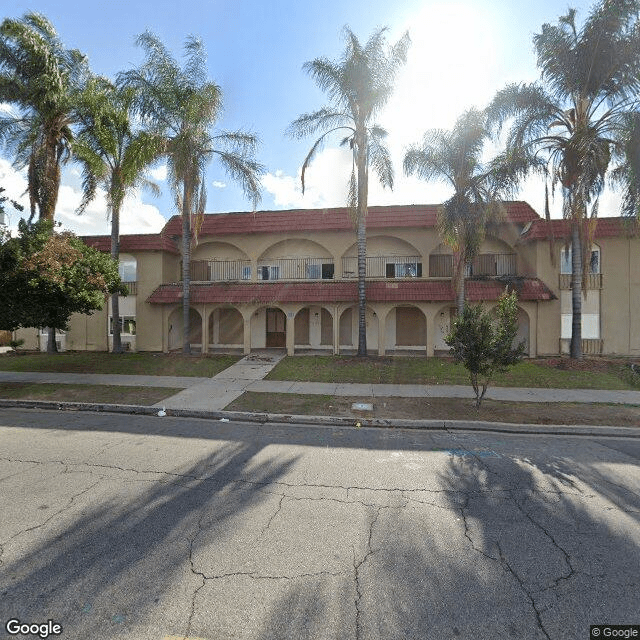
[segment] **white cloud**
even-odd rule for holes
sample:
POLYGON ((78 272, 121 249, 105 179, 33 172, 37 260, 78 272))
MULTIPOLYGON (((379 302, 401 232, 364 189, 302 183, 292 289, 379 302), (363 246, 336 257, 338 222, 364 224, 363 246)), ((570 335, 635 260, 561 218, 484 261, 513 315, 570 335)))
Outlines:
MULTIPOLYGON (((79 235, 98 235, 110 233, 110 221, 107 217, 107 209, 105 191, 99 190, 95 199, 81 216, 75 212, 81 201, 81 191, 63 183, 60 188, 56 210, 56 221, 63 223, 61 229, 72 231, 79 235)), ((140 192, 130 194, 123 204, 120 217, 120 230, 122 234, 137 233, 158 233, 167 222, 156 207, 142 202, 140 192)), ((7 160, 0 158, 0 185, 6 189, 5 195, 18 201, 25 206, 25 211, 21 214, 10 207, 6 207, 7 225, 12 231, 16 230, 20 217, 28 217, 29 213, 28 197, 24 193, 27 187, 26 173, 15 170, 7 160)))
POLYGON ((163 164, 151 170, 150 169, 149 174, 153 180, 158 181, 165 181, 167 177, 167 168, 166 164, 163 164))
POLYGON ((212 182, 213 187, 221 189, 225 188, 227 186, 226 183, 219 181, 218 182, 217 180, 212 182))

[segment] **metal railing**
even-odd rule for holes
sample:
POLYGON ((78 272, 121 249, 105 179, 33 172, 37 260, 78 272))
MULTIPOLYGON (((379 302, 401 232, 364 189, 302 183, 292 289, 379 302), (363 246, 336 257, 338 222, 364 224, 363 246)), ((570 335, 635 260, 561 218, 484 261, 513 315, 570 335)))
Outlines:
POLYGON ((333 279, 334 275, 334 265, 333 258, 301 257, 303 258, 284 258, 259 261, 257 267, 257 280, 310 280, 333 279))
POLYGON ((127 295, 134 296, 132 295, 137 295, 138 291, 138 285, 137 281, 123 281, 123 284, 127 287, 128 291, 127 295))
MULTIPOLYGON (((420 256, 370 256, 366 258, 366 278, 413 278, 422 276, 422 260, 420 256)), ((342 277, 347 279, 352 278, 357 278, 357 257, 342 257, 342 277)))
MULTIPOLYGON (((481 276, 496 276, 517 275, 517 254, 498 254, 488 253, 478 255, 466 270, 466 277, 481 276)), ((429 256, 429 276, 446 278, 453 277, 453 256, 450 254, 434 254, 429 256)))
MULTIPOLYGON (((195 260, 191 262, 191 281, 212 282, 226 281, 247 280, 251 279, 251 262, 247 260, 230 260, 226 261, 204 260, 195 260)), ((181 268, 180 275, 182 272, 182 265, 181 268)))
MULTIPOLYGON (((591 273, 582 276, 586 281, 586 289, 602 289, 602 273, 593 274, 591 273)), ((565 290, 572 288, 572 274, 559 274, 559 288, 565 290)))

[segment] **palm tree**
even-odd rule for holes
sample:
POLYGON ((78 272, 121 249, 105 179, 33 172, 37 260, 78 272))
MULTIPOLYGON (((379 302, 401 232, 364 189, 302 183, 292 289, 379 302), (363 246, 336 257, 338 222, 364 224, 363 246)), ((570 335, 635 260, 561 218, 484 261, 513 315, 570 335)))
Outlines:
POLYGON ((489 137, 485 124, 485 117, 479 110, 471 109, 460 117, 451 131, 435 129, 426 132, 421 144, 410 147, 405 154, 404 163, 405 175, 415 175, 426 180, 441 180, 453 187, 454 193, 438 210, 438 230, 443 242, 453 249, 454 265, 454 287, 458 314, 462 314, 465 298, 465 271, 478 253, 488 224, 500 216, 501 209, 499 203, 502 194, 509 191, 512 181, 504 166, 500 166, 501 158, 486 163, 482 162, 483 149, 489 137))
POLYGON ((366 219, 368 203, 368 168, 372 166, 383 186, 393 187, 393 169, 388 149, 385 143, 388 131, 373 123, 373 119, 387 102, 392 93, 394 78, 400 66, 405 63, 410 39, 406 32, 395 45, 388 47, 385 37, 386 27, 375 31, 363 47, 349 28, 345 27, 347 46, 341 58, 335 62, 321 57, 305 63, 304 69, 327 95, 331 104, 311 113, 301 115, 289 125, 288 132, 292 137, 301 138, 324 131, 311 148, 303 163, 301 177, 303 193, 305 185, 305 172, 329 135, 343 131, 342 145, 348 145, 352 151, 352 170, 349 188, 349 206, 354 213, 358 251, 358 293, 359 325, 358 356, 367 355, 366 334, 366 304, 365 287, 366 265, 366 219))
MULTIPOLYGON (((117 262, 119 258, 119 236, 120 210, 126 196, 141 185, 149 188, 155 193, 159 192, 158 186, 146 179, 146 170, 163 152, 163 139, 146 131, 133 131, 131 123, 131 111, 135 95, 132 89, 118 89, 105 78, 94 78, 89 81, 80 101, 79 113, 80 127, 74 146, 76 157, 83 165, 83 184, 84 196, 78 212, 83 211, 96 194, 98 186, 102 185, 106 192, 108 209, 111 216, 111 257, 117 262)), ((112 295, 113 353, 122 352, 118 293, 112 295)))
POLYGON ((145 50, 146 60, 139 68, 120 74, 118 81, 121 87, 130 87, 136 91, 136 110, 150 130, 164 138, 169 180, 175 199, 177 209, 181 212, 183 229, 182 237, 183 315, 183 353, 189 354, 190 263, 192 228, 196 237, 204 214, 206 202, 205 170, 208 161, 215 155, 227 173, 238 182, 255 207, 260 199, 260 176, 265 169, 253 157, 259 141, 255 135, 241 131, 213 133, 212 129, 221 114, 222 100, 220 87, 207 79, 206 56, 202 42, 191 35, 185 43, 185 65, 181 68, 159 39, 153 33, 147 32, 138 37, 137 43, 145 50))
POLYGON ((630 114, 638 112, 638 91, 640 87, 640 41, 638 37, 640 4, 639 0, 602 0, 596 4, 580 29, 576 26, 576 12, 572 9, 554 25, 546 24, 533 38, 542 79, 537 83, 508 86, 498 93, 488 108, 489 123, 499 134, 504 123, 510 121, 506 142, 507 151, 546 159, 551 187, 561 187, 563 196, 563 216, 570 220, 572 257, 572 333, 570 353, 572 358, 581 358, 581 303, 582 277, 590 252, 592 226, 585 221, 598 215, 598 198, 604 188, 607 175, 626 186, 626 212, 638 212, 637 170, 640 166, 637 148, 638 136, 636 128, 635 145, 630 143, 630 114))
MULTIPOLYGON (((0 141, 14 153, 14 165, 20 169, 28 167, 28 189, 31 213, 29 221, 38 213, 39 218, 53 221, 58 197, 62 163, 70 157, 73 136, 71 126, 74 121, 74 108, 76 97, 88 73, 87 59, 77 50, 65 49, 51 23, 41 14, 29 12, 21 19, 5 19, 0 25, 0 101, 11 104, 18 111, 0 115, 0 141)), ((55 329, 49 328, 48 352, 56 352, 55 329)))

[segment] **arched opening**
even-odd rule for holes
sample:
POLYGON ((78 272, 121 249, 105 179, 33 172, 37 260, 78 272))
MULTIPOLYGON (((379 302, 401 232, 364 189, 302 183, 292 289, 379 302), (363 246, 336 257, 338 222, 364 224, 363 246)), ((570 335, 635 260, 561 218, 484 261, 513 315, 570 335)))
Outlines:
MULTIPOLYGON (((168 338, 168 347, 169 351, 181 349, 183 345, 183 312, 181 306, 172 311, 169 317, 168 338)), ((195 308, 189 308, 189 341, 192 347, 202 346, 202 319, 200 314, 195 308)))
POLYGON ((243 346, 244 340, 244 320, 241 313, 236 308, 230 307, 222 307, 213 310, 209 316, 208 325, 208 336, 209 346, 216 348, 223 347, 229 347, 238 348, 243 346))
POLYGON ((422 311, 418 307, 412 306, 399 306, 394 308, 387 318, 386 324, 387 328, 386 343, 389 345, 395 345, 395 348, 401 350, 426 350, 427 334, 427 324, 426 317, 422 311))
POLYGON ((266 308, 266 348, 282 348, 286 347, 286 315, 280 308, 266 308))

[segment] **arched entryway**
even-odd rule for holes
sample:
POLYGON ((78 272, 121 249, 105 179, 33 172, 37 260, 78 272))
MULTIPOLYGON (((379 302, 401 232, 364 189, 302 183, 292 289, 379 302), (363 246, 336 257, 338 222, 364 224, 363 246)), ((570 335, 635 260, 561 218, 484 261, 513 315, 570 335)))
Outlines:
POLYGON ((286 327, 287 321, 285 313, 280 308, 266 308, 266 348, 286 348, 286 327))
POLYGON ((408 305, 395 307, 387 317, 386 324, 387 329, 386 344, 400 350, 404 349, 409 350, 415 349, 426 350, 427 334, 427 324, 425 315, 418 307, 408 305))
POLYGON ((230 347, 237 348, 243 346, 244 340, 244 320, 239 310, 232 307, 221 307, 213 310, 209 316, 208 325, 208 335, 209 345, 214 348, 221 347, 230 347))
MULTIPOLYGON (((182 307, 178 307, 171 312, 168 321, 168 347, 169 351, 181 349, 183 345, 183 312, 182 307)), ((189 341, 192 347, 202 347, 202 319, 200 314, 195 308, 189 308, 189 322, 190 326, 189 337, 189 341)))

